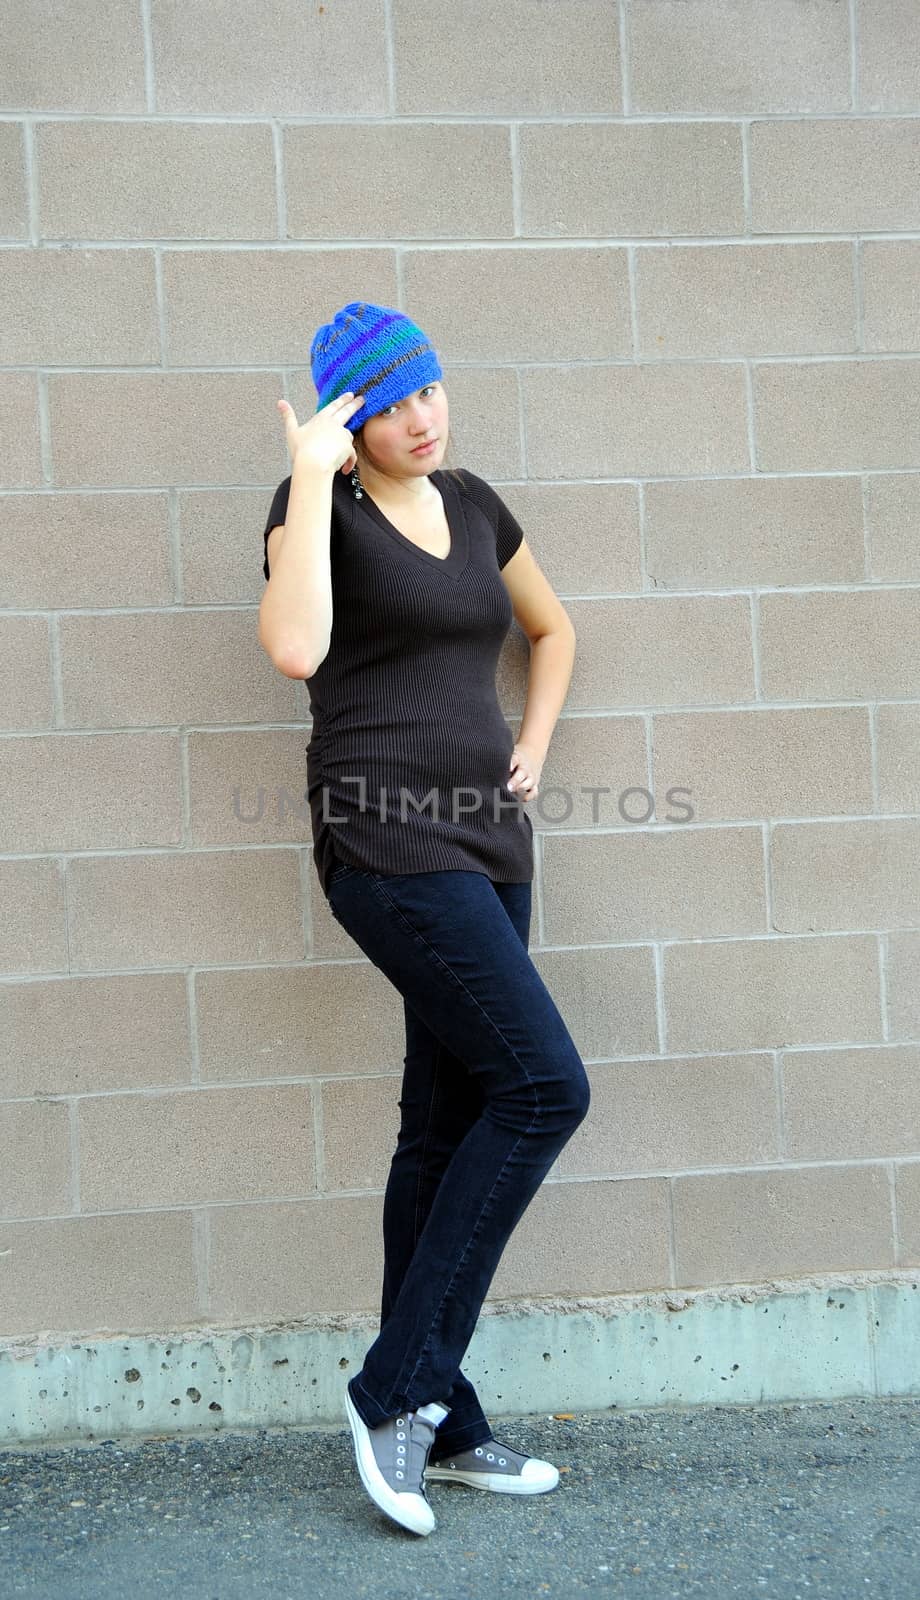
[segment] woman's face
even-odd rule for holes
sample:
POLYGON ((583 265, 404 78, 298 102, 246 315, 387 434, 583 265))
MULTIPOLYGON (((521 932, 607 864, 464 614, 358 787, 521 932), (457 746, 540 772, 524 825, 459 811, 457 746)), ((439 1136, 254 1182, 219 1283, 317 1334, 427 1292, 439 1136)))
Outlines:
POLYGON ((448 400, 441 381, 433 381, 403 399, 388 406, 368 419, 359 434, 371 464, 381 471, 400 477, 426 475, 439 466, 444 458, 448 428, 448 400), (430 440, 436 440, 434 448, 419 454, 413 454, 415 447, 430 440))

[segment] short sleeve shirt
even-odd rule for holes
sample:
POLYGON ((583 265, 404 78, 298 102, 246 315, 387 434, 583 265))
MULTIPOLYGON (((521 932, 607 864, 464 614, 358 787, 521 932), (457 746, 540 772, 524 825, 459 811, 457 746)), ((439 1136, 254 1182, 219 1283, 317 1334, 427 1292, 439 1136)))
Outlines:
MULTIPOLYGON (((312 724, 306 757, 314 862, 324 893, 337 860, 382 874, 471 869, 503 882, 529 882, 533 875, 532 825, 520 797, 507 790, 514 736, 499 707, 496 685, 497 660, 513 620, 513 606, 500 572, 525 538, 522 529, 494 488, 466 468, 457 474, 436 469, 428 476, 443 498, 451 539, 449 554, 442 560, 409 540, 388 519, 366 491, 356 500, 351 482, 339 472, 333 478, 330 562, 333 619, 328 652, 307 683, 312 724)), ((276 489, 265 526, 264 577, 268 578, 267 537, 272 528, 285 522, 291 476, 276 489)))

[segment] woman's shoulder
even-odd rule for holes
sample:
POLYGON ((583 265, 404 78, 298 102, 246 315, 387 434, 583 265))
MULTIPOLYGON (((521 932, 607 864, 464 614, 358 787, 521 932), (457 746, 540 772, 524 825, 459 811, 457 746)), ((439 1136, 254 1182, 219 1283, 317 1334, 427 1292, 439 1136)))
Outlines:
POLYGON ((488 481, 465 466, 448 471, 442 469, 441 475, 460 492, 480 505, 489 513, 495 515, 497 496, 488 481))
MULTIPOLYGON (((338 470, 333 477, 332 508, 334 516, 348 510, 349 503, 354 497, 350 482, 338 470)), ((269 526, 275 516, 283 523, 289 498, 293 475, 289 473, 278 485, 273 494, 269 518, 269 526)))
POLYGON ((492 523, 507 510, 503 501, 491 483, 468 467, 462 467, 444 475, 457 487, 460 493, 465 495, 484 510, 492 523))
POLYGON ((459 467, 452 469, 441 469, 441 476, 446 477, 463 488, 474 489, 490 488, 485 480, 477 475, 468 467, 459 467))
MULTIPOLYGON (((267 582, 270 574, 268 555, 268 539, 273 528, 285 524, 293 475, 289 473, 274 490, 266 518, 263 533, 263 575, 267 582)), ((349 482, 340 472, 336 472, 333 484, 331 522, 333 552, 337 543, 338 529, 349 527, 353 516, 354 496, 349 482)))
POLYGON ((458 470, 461 483, 461 493, 465 493, 470 500, 482 510, 495 532, 499 569, 503 567, 519 547, 524 538, 524 531, 506 503, 490 483, 479 475, 465 467, 458 470))

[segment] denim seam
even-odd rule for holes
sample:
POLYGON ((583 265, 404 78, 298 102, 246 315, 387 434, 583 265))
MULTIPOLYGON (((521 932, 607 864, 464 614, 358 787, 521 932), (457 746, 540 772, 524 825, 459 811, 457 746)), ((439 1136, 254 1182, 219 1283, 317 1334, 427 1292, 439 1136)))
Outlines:
POLYGON ((418 1170, 414 1223, 413 1250, 417 1244, 420 1232, 419 1223, 422 1200, 422 1193, 425 1174, 425 1167, 438 1092, 442 1049, 441 1040, 436 1040, 437 1047, 434 1070, 434 1083, 428 1110, 428 1116, 423 1145, 418 1170))

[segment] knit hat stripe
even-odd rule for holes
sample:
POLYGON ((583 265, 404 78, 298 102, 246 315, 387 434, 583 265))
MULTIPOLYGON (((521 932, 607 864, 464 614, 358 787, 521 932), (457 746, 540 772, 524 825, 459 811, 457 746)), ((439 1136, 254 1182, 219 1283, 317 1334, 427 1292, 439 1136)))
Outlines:
POLYGON ((383 342, 374 352, 347 373, 347 382, 353 393, 361 392, 365 394, 380 384, 393 372, 410 360, 430 350, 430 344, 426 341, 416 344, 381 368, 374 365, 387 348, 397 348, 406 336, 401 330, 398 336, 391 340, 383 342), (369 367, 374 367, 371 380, 363 389, 358 381, 360 373, 369 367))
MULTIPOLYGON (((335 382, 341 369, 351 361, 359 350, 371 343, 379 332, 388 325, 402 320, 402 314, 395 311, 380 318, 372 326, 362 328, 359 337, 346 344, 346 346, 323 374, 323 391, 327 392, 331 384, 335 382)), ((320 353, 314 350, 314 355, 320 353)))

